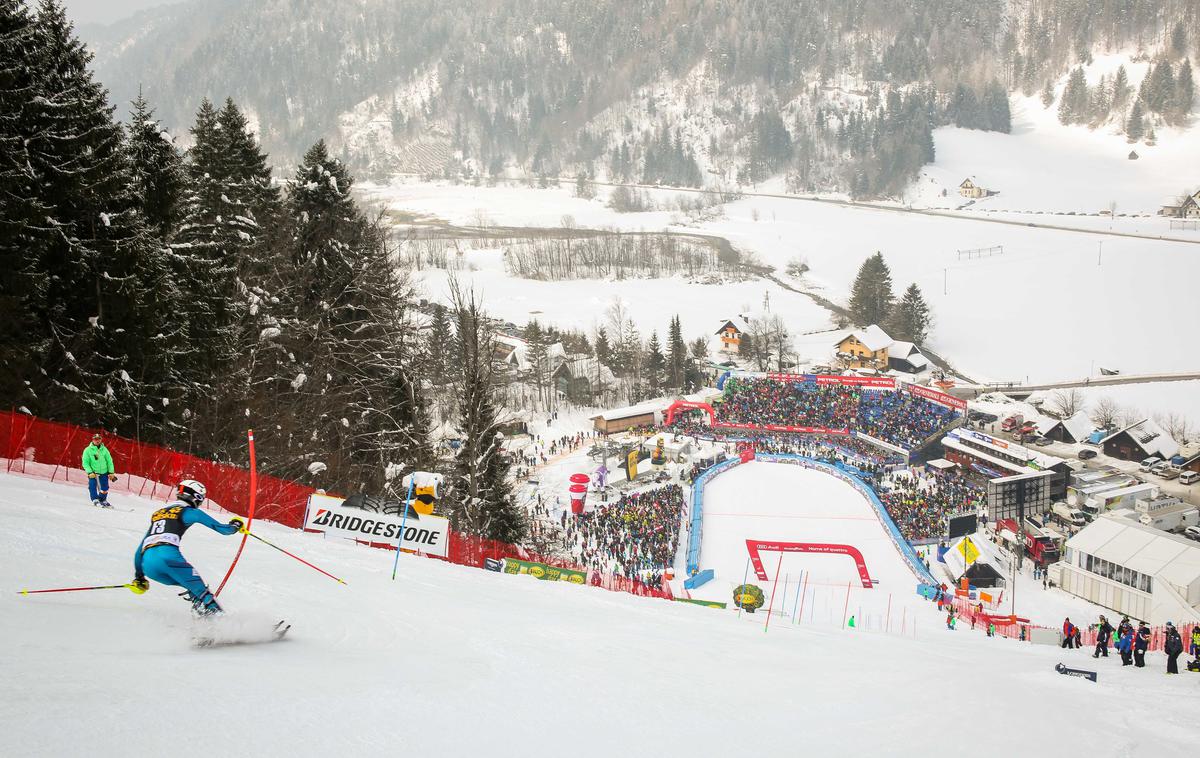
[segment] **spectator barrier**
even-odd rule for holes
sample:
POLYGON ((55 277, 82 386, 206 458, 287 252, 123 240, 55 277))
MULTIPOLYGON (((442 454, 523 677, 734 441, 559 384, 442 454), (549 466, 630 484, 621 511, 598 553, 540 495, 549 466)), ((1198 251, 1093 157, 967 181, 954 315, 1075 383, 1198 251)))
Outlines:
MULTIPOLYGON (((233 514, 246 516, 249 508, 250 476, 247 470, 105 433, 105 444, 112 454, 119 479, 109 490, 164 501, 173 494, 174 484, 187 477, 204 482, 213 505, 233 514)), ((79 467, 83 451, 95 430, 64 423, 52 422, 11 411, 0 411, 0 455, 3 471, 79 485, 81 505, 87 503, 86 476, 79 467)), ((546 557, 514 545, 450 531, 446 562, 486 569, 487 561, 514 558, 580 571, 589 569, 552 557, 546 557)), ((260 473, 257 479, 256 519, 270 521, 301 530, 308 499, 315 489, 260 473)), ((590 570, 588 585, 642 596, 673 599, 669 586, 652 587, 633 579, 590 570)), ((360 544, 395 550, 395 545, 364 542, 360 544)))

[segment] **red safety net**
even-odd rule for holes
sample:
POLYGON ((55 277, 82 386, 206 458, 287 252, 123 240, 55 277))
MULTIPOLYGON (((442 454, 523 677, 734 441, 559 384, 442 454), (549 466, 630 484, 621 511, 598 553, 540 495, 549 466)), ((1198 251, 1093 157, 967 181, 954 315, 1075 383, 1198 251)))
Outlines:
MULTIPOLYGON (((206 484, 210 502, 231 513, 246 516, 249 508, 251 480, 248 470, 104 433, 104 442, 113 457, 118 481, 110 486, 110 491, 125 492, 145 498, 167 500, 175 483, 190 477, 206 484)), ((87 478, 81 467, 82 454, 95 430, 64 423, 52 422, 11 411, 0 411, 0 456, 4 471, 86 486, 87 478)), ((668 583, 654 587, 630 578, 598 572, 555 558, 540 556, 519 546, 451 532, 446 562, 485 569, 487 559, 517 558, 587 572, 590 585, 642 596, 672 599, 668 583)), ((308 499, 315 489, 261 473, 257 478, 256 520, 267 520, 295 528, 302 528, 308 499)), ((374 546, 393 549, 389 544, 374 546)))

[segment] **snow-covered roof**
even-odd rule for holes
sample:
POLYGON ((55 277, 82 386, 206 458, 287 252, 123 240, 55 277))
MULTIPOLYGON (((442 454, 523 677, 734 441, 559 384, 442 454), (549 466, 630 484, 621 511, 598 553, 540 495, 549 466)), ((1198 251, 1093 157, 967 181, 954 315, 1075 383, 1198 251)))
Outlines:
POLYGON ((731 325, 740 333, 747 331, 746 323, 739 317, 722 319, 721 319, 719 328, 714 334, 721 334, 727 326, 731 325))
MULTIPOLYGON (((853 337, 860 343, 873 352, 887 348, 893 344, 892 338, 881 328, 877 325, 873 324, 865 328, 855 330, 848 335, 853 337)), ((840 344, 846 339, 843 337, 834 344, 840 344)))
POLYGON ((1097 519, 1066 541, 1067 546, 1075 551, 1082 552, 1170 583, 1185 597, 1189 596, 1188 588, 1200 582, 1200 544, 1175 535, 1145 526, 1113 512, 1097 519))
POLYGON ((965 540, 969 539, 979 554, 974 563, 982 563, 990 565, 1000 571, 1005 571, 1006 562, 1002 561, 996 549, 988 539, 976 534, 971 534, 957 539, 951 542, 943 560, 953 576, 956 580, 962 576, 969 567, 959 549, 960 544, 965 540))
POLYGON ((1087 413, 1082 410, 1072 416, 1060 422, 1073 440, 1077 441, 1085 439, 1093 430, 1094 425, 1087 413))
POLYGON ((1130 425, 1111 434, 1102 440, 1101 444, 1123 433, 1127 433, 1148 455, 1157 455, 1166 460, 1177 454, 1179 450, 1179 444, 1163 430, 1152 419, 1144 419, 1134 424, 1130 425))
MULTIPOLYGON (((498 334, 494 337, 500 359, 515 366, 522 371, 527 371, 533 367, 528 357, 529 345, 525 340, 514 336, 503 334, 498 334)), ((556 342, 547 346, 547 355, 551 365, 556 366, 567 357, 562 342, 556 342)))
POLYGON ((593 420, 599 418, 609 421, 622 419, 664 411, 673 400, 662 398, 634 405, 605 411, 589 418, 593 420))

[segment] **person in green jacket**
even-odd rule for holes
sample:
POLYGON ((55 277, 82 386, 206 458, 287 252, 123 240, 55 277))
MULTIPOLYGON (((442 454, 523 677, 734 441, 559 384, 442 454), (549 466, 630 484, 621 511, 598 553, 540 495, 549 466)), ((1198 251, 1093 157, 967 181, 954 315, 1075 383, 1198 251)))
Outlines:
POLYGON ((91 442, 85 449, 82 456, 82 466, 88 477, 88 487, 92 504, 99 507, 112 507, 107 501, 110 480, 115 482, 116 478, 111 454, 104 444, 100 433, 95 433, 91 442))

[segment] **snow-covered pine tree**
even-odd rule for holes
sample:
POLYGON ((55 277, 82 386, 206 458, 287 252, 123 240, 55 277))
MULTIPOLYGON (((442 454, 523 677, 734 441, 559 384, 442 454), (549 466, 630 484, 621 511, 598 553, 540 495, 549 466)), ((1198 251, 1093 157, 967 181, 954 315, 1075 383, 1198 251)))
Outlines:
POLYGON ((877 252, 865 260, 860 269, 853 284, 849 306, 854 323, 859 326, 867 326, 884 322, 890 313, 894 297, 890 271, 881 253, 877 252))
POLYGON ((1142 138, 1145 130, 1142 99, 1139 96, 1134 102, 1125 125, 1125 131, 1128 143, 1136 143, 1142 138))
POLYGON ((913 282, 905 291, 902 297, 896 304, 888 321, 887 328, 890 336, 900 340, 912 342, 921 345, 927 337, 932 321, 932 317, 929 307, 917 285, 913 282))
POLYGON ((28 169, 37 180, 32 187, 35 205, 46 213, 26 226, 24 305, 35 319, 25 337, 25 354, 38 357, 38 371, 28 374, 36 398, 30 408, 44 415, 106 425, 124 432, 134 432, 148 387, 160 388, 165 381, 162 362, 145 336, 170 331, 170 313, 156 308, 154 287, 163 285, 164 267, 160 248, 146 231, 130 188, 130 170, 122 149, 122 128, 113 120, 105 89, 93 79, 88 66, 92 57, 78 40, 58 0, 43 0, 37 10, 32 56, 25 62, 31 72, 25 107, 18 111, 17 133, 22 135, 28 169))
POLYGON ((461 360, 461 377, 456 390, 460 410, 459 425, 464 438, 453 462, 446 502, 453 526, 457 531, 510 543, 519 543, 527 532, 527 518, 513 501, 510 484, 507 479, 509 465, 503 449, 494 389, 494 334, 475 291, 463 292, 455 282, 451 282, 455 335, 461 360))
POLYGON ((549 399, 546 392, 549 379, 549 351, 548 336, 535 318, 529 322, 524 331, 524 338, 527 344, 527 359, 529 364, 527 380, 531 380, 537 392, 537 401, 534 408, 549 407, 549 399))
POLYGON ((39 364, 33 346, 45 342, 44 325, 27 306, 26 297, 46 287, 46 282, 40 272, 40 258, 27 254, 32 246, 43 246, 42 221, 50 215, 37 190, 37 182, 28 153, 27 136, 32 118, 33 99, 35 95, 34 65, 37 37, 33 19, 21 0, 0 0, 0 353, 6 357, 0 364, 0 393, 13 406, 35 407, 40 398, 27 383, 39 364))
POLYGON ((170 240, 178 224, 185 181, 182 157, 172 138, 154 115, 153 110, 141 93, 131 105, 130 118, 126 133, 125 152, 130 163, 134 194, 146 223, 162 240, 170 240))

